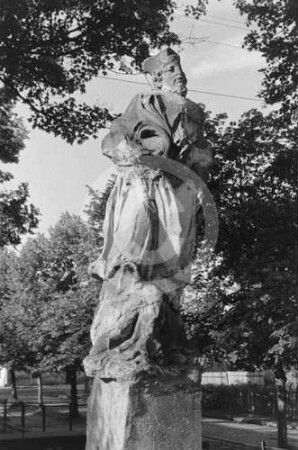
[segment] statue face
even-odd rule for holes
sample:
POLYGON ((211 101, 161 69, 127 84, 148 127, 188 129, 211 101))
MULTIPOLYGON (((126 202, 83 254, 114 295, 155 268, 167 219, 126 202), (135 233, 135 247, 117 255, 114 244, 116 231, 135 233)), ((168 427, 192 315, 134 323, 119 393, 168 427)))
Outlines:
POLYGON ((166 90, 171 91, 177 92, 181 94, 186 94, 186 84, 187 82, 186 77, 179 63, 175 61, 173 61, 164 65, 162 71, 162 89, 166 90))

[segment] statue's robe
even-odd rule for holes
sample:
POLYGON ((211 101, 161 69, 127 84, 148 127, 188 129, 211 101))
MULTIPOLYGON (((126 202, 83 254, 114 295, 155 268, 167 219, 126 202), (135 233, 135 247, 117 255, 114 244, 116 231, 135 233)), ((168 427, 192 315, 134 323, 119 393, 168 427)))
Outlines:
POLYGON ((157 91, 156 93, 140 94, 134 97, 123 115, 114 121, 110 131, 103 141, 102 146, 103 153, 110 158, 118 167, 117 180, 108 201, 104 226, 104 248, 96 266, 99 276, 104 279, 108 278, 120 261, 127 260, 130 264, 134 264, 139 272, 142 280, 150 280, 171 278, 189 265, 194 247, 197 192, 189 187, 179 176, 179 165, 169 165, 169 171, 150 168, 142 163, 142 157, 150 155, 180 162, 195 170, 200 175, 204 177, 212 158, 203 136, 204 114, 200 106, 178 95, 157 91))
POLYGON ((104 280, 99 304, 91 329, 92 351, 85 361, 86 372, 90 375, 97 373, 104 378, 131 377, 142 371, 149 371, 148 366, 164 366, 166 361, 182 360, 177 355, 185 343, 184 327, 179 314, 179 303, 182 288, 189 282, 190 268, 195 242, 195 219, 198 203, 196 190, 180 171, 185 165, 204 179, 212 161, 212 153, 203 137, 204 113, 201 107, 177 94, 156 91, 148 94, 141 94, 134 97, 123 115, 114 121, 109 132, 102 142, 102 151, 117 165, 118 175, 107 205, 103 230, 104 234, 104 247, 99 259, 93 264, 92 273, 104 280), (157 167, 156 162, 166 162, 157 167))

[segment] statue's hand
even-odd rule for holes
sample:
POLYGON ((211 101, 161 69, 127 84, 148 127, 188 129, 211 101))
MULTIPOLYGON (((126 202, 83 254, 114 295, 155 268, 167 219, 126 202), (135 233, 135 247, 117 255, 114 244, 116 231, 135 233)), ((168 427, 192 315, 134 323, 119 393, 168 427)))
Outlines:
POLYGON ((116 146, 111 149, 105 149, 105 154, 111 158, 113 162, 117 165, 126 166, 136 165, 141 154, 142 147, 139 143, 128 139, 129 138, 123 138, 116 146))
POLYGON ((88 270, 88 274, 92 277, 98 280, 102 281, 103 279, 102 269, 101 264, 99 259, 89 265, 88 270))

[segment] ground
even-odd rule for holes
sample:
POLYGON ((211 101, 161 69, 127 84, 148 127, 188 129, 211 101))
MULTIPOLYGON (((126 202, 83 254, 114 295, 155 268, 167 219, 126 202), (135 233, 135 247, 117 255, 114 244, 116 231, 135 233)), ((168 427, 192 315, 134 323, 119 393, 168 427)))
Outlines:
MULTIPOLYGON (((70 422, 69 419, 69 385, 61 385, 45 386, 44 391, 44 402, 46 406, 45 422, 46 432, 55 432, 59 433, 66 432, 71 428, 76 432, 85 432, 86 414, 87 393, 84 385, 80 384, 78 387, 80 416, 70 422)), ((220 438, 236 442, 248 443, 252 443, 260 445, 261 441, 265 441, 268 446, 273 446, 277 447, 277 430, 273 421, 269 426, 264 424, 260 425, 250 423, 238 423, 231 420, 203 418, 203 435, 206 440, 209 437, 220 438)), ((25 433, 42 432, 43 424, 41 408, 37 404, 37 388, 32 386, 25 386, 19 389, 19 400, 30 406, 26 406, 25 411, 25 433)), ((3 408, 4 400, 9 398, 10 392, 10 388, 0 388, 0 432, 3 436, 4 430, 7 434, 22 432, 22 423, 21 406, 8 407, 6 430, 4 429, 3 416, 4 410, 3 408)), ((289 442, 292 449, 298 449, 298 430, 289 428, 289 442)))
MULTIPOLYGON (((233 421, 218 419, 203 418, 203 435, 205 438, 209 437, 220 438, 236 442, 255 444, 261 446, 261 441, 265 441, 268 446, 277 447, 277 428, 269 425, 261 425, 242 423, 240 424, 233 421)), ((298 433, 297 429, 289 429, 288 431, 289 443, 292 449, 298 450, 298 433)))
MULTIPOLYGON (((43 398, 45 406, 45 424, 46 430, 59 431, 68 430, 70 426, 69 415, 70 394, 68 385, 53 385, 44 387, 44 394, 43 398)), ((42 411, 37 402, 37 388, 32 386, 24 386, 18 388, 18 400, 25 403, 25 428, 26 432, 39 431, 43 429, 43 422, 42 411)), ((22 421, 21 406, 17 405, 13 407, 9 406, 7 410, 7 418, 6 431, 3 421, 4 405, 3 403, 5 399, 9 399, 10 393, 10 388, 0 388, 0 433, 5 431, 9 433, 13 432, 22 431, 22 421)), ((78 385, 78 394, 80 417, 72 420, 73 428, 79 426, 83 429, 85 428, 87 396, 84 385, 78 385)))

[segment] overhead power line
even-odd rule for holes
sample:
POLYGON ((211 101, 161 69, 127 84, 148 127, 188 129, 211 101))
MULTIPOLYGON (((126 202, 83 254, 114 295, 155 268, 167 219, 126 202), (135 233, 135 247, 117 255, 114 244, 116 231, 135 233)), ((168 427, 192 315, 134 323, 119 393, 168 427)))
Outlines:
POLYGON ((247 31, 247 28, 239 26, 233 24, 220 22, 201 18, 197 19, 194 17, 178 14, 174 14, 174 17, 179 18, 184 18, 197 21, 198 23, 201 22, 209 23, 218 25, 225 26, 231 28, 238 29, 242 30, 247 31))
POLYGON ((227 23, 223 23, 206 19, 200 19, 201 22, 203 22, 215 24, 224 26, 237 29, 243 30, 247 31, 247 28, 234 25, 229 24, 227 23))
POLYGON ((231 47, 243 50, 245 50, 241 45, 233 44, 224 43, 217 41, 209 39, 204 42, 208 42, 224 46, 231 47))
MULTIPOLYGON (((243 21, 238 20, 230 18, 227 18, 229 19, 219 16, 215 16, 208 13, 207 16, 206 15, 202 15, 202 17, 212 18, 213 19, 229 22, 233 22, 237 24, 242 25, 243 23, 243 21)), ((186 10, 186 5, 184 6, 180 6, 175 8, 176 10, 185 12, 186 10)))
POLYGON ((209 95, 224 97, 228 97, 230 98, 246 100, 255 101, 259 101, 261 102, 262 100, 256 97, 254 98, 250 97, 227 94, 209 91, 202 90, 198 90, 188 89, 188 92, 203 93, 209 95))
MULTIPOLYGON (((221 97, 226 97, 230 98, 246 100, 253 101, 262 101, 262 100, 256 97, 255 98, 249 97, 241 96, 230 94, 221 93, 203 90, 189 89, 187 90, 190 92, 199 93, 203 93, 203 94, 221 97)), ((108 76, 98 75, 98 78, 121 82, 126 83, 138 85, 143 85, 148 86, 148 83, 129 80, 113 77, 108 76)))
POLYGON ((227 19, 222 17, 211 15, 208 14, 207 18, 209 18, 210 16, 210 18, 222 21, 229 22, 227 23, 232 22, 240 25, 244 23, 239 20, 231 19, 232 18, 227 19))
POLYGON ((245 50, 241 45, 225 43, 210 39, 207 37, 198 37, 190 35, 191 36, 182 36, 181 39, 182 43, 195 43, 193 42, 199 43, 203 43, 201 44, 207 43, 211 43, 223 46, 240 49, 241 50, 245 50))

